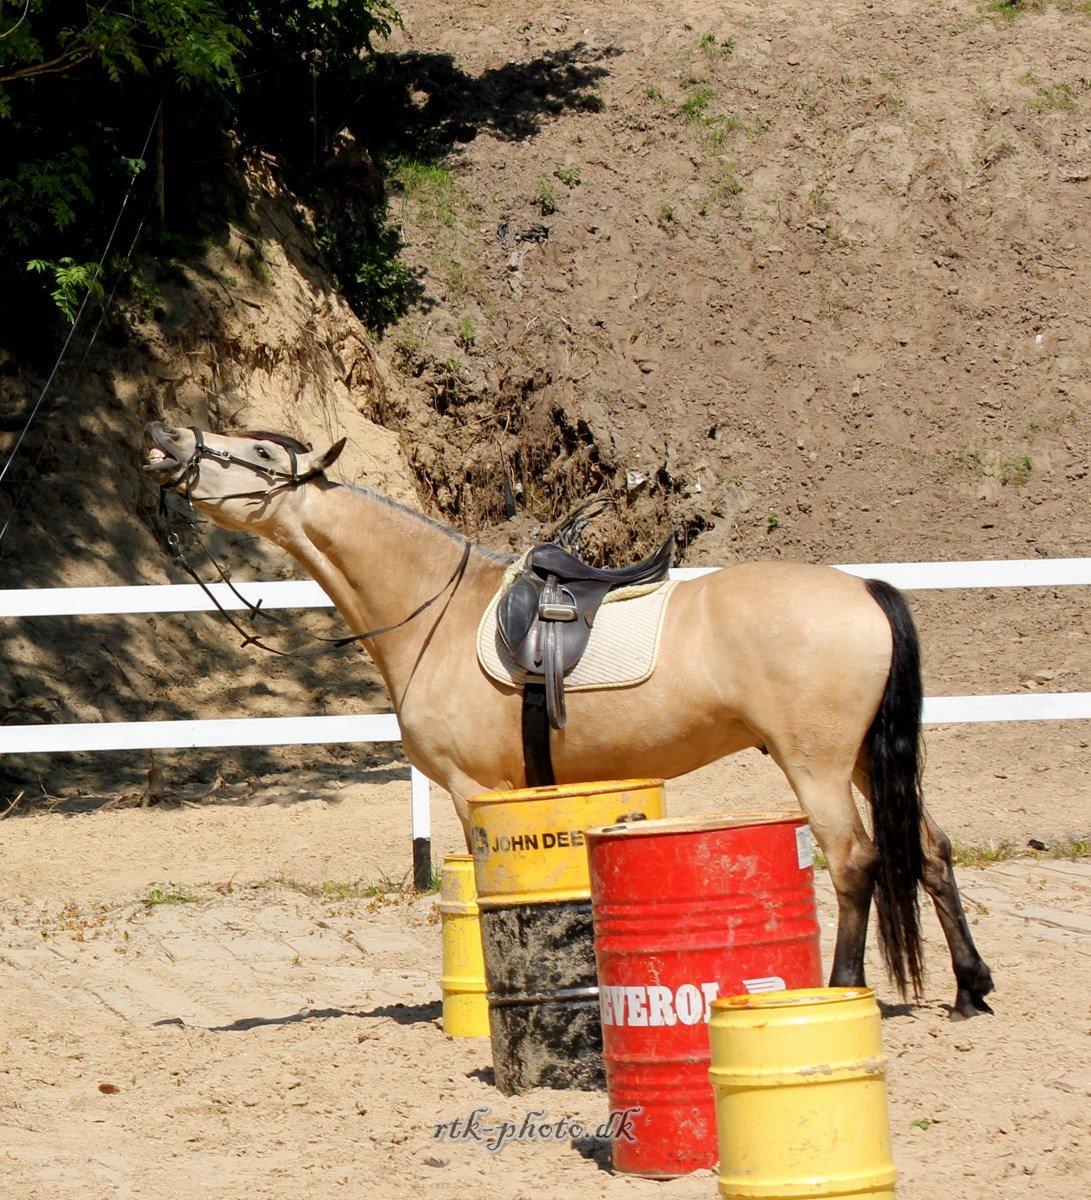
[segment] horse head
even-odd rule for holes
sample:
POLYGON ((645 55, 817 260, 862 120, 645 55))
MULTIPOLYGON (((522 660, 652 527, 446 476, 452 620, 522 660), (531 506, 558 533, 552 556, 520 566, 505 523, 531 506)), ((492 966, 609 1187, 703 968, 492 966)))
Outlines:
POLYGON ((265 527, 275 518, 280 507, 304 482, 324 477, 324 472, 335 462, 346 445, 343 437, 321 452, 285 434, 263 431, 242 431, 233 435, 212 434, 194 427, 178 427, 154 420, 144 427, 147 454, 143 470, 163 488, 183 495, 219 525, 236 529, 265 527))

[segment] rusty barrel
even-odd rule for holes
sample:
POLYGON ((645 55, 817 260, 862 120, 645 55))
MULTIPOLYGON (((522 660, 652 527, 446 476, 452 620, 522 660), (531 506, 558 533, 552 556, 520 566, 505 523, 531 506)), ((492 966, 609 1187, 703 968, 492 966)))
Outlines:
POLYGON ((488 995, 489 1022, 496 1087, 509 1096, 539 1086, 559 1088, 597 1088, 604 1084, 587 859, 582 832, 591 824, 635 822, 662 814, 662 780, 631 780, 486 793, 469 798, 470 824, 488 995))
POLYGON ((668 819, 590 829, 587 836, 605 1066, 611 1111, 641 1108, 631 1122, 632 1138, 614 1141, 614 1166, 618 1171, 663 1178, 714 1166, 717 1161, 715 1106, 709 1079, 709 1021, 712 1002, 722 996, 818 986, 822 979, 813 879, 813 842, 803 814, 786 812, 723 818, 668 819))

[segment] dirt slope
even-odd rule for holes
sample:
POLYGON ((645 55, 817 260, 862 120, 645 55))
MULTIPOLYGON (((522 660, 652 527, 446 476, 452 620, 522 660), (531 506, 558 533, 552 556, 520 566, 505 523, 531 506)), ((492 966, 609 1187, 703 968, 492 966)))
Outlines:
POLYGON ((691 558, 793 554, 834 560, 1070 554, 1087 543, 1091 302, 1079 284, 1091 257, 1090 25, 1082 11, 1049 6, 1009 22, 970 3, 896 4, 705 3, 547 6, 532 3, 459 5, 409 0, 403 61, 435 126, 459 103, 469 115, 443 181, 427 174, 411 180, 403 208, 433 307, 410 318, 393 338, 404 361, 426 371, 421 404, 404 418, 425 435, 415 454, 444 510, 473 523, 503 516, 505 476, 531 518, 549 518, 570 502, 569 481, 628 495, 643 544, 651 533, 639 516, 669 512, 691 532, 691 558))

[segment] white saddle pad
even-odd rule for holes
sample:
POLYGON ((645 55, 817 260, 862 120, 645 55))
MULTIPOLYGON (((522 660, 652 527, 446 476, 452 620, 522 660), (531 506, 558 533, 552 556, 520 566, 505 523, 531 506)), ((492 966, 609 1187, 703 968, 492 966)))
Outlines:
MULTIPOLYGON (((632 598, 613 600, 609 595, 598 610, 586 650, 578 664, 565 678, 566 692, 631 686, 644 682, 655 669, 669 599, 677 581, 668 580, 651 591, 632 598)), ((503 591, 502 587, 485 610, 477 633, 477 652, 480 665, 491 678, 505 685, 519 687, 528 679, 541 679, 524 671, 512 658, 499 636, 496 613, 503 591)))

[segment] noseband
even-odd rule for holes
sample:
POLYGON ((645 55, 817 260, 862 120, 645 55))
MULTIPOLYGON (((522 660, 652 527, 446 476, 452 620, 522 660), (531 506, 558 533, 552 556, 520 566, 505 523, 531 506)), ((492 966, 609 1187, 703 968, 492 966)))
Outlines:
MULTIPOLYGON (((438 601, 450 588, 452 597, 468 567, 472 543, 465 539, 461 558, 453 573, 440 589, 401 620, 393 624, 355 634, 333 638, 307 632, 311 639, 322 644, 310 650, 287 650, 267 644, 259 634, 250 633, 238 623, 188 561, 172 521, 172 513, 167 501, 168 491, 180 486, 187 502, 195 499, 208 503, 221 500, 269 497, 282 490, 292 489, 324 473, 320 466, 300 474, 296 453, 288 447, 282 447, 289 456, 290 471, 241 459, 226 450, 217 450, 207 445, 199 428, 189 427, 195 438, 194 450, 183 465, 181 473, 173 483, 160 485, 159 513, 165 528, 167 541, 179 566, 202 590, 219 612, 242 638, 242 648, 251 645, 282 657, 312 657, 324 650, 340 648, 353 643, 369 640, 403 627, 438 601), (270 481, 272 487, 210 497, 192 496, 192 488, 200 474, 200 463, 205 459, 243 467, 270 481)), ((262 609, 260 600, 255 604, 241 595, 227 573, 205 544, 194 521, 190 521, 194 536, 222 582, 245 608, 251 622, 259 615, 283 628, 290 628, 289 623, 262 609)))

